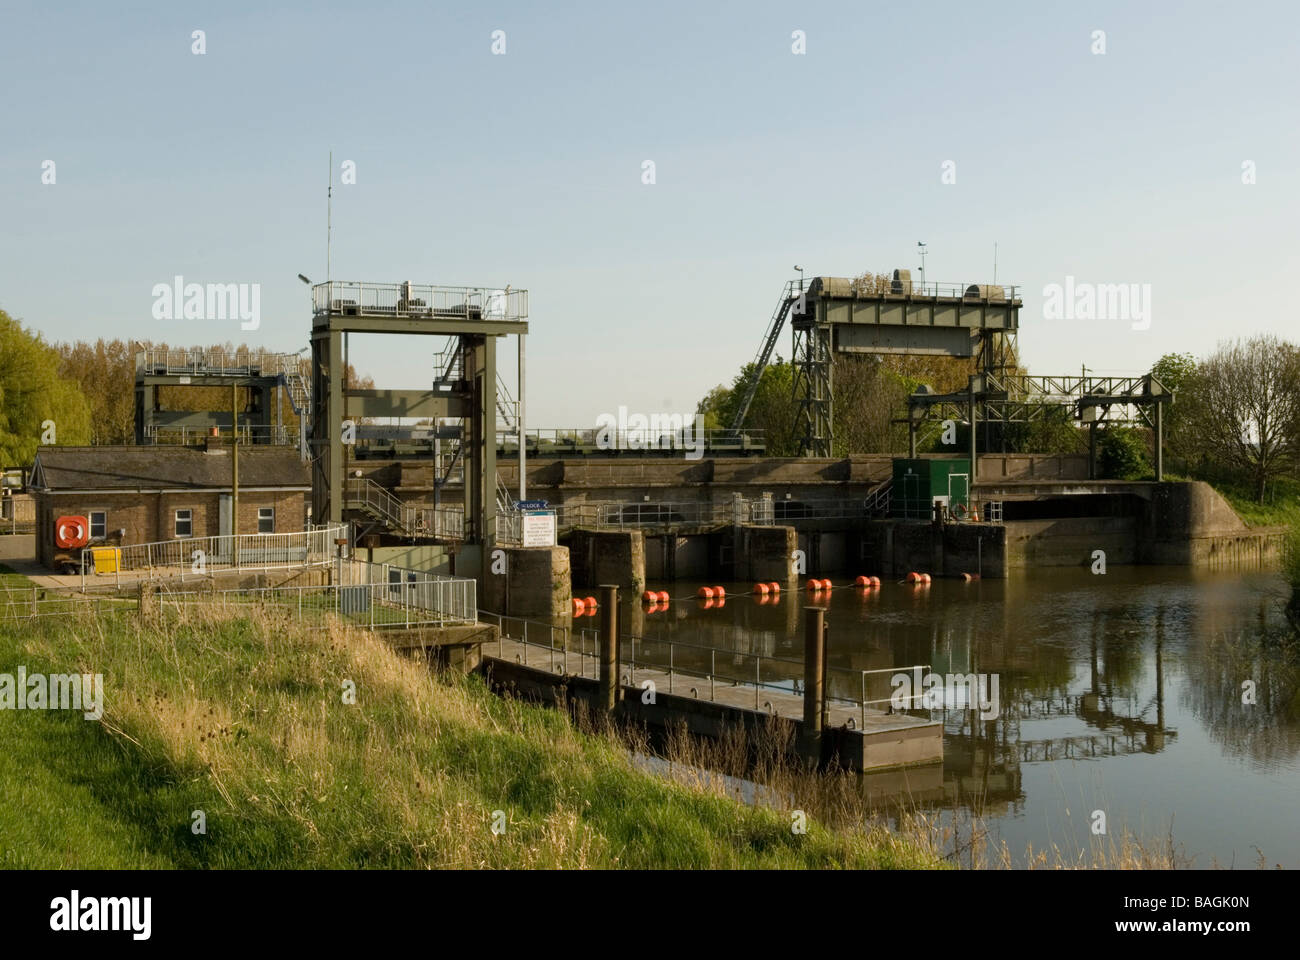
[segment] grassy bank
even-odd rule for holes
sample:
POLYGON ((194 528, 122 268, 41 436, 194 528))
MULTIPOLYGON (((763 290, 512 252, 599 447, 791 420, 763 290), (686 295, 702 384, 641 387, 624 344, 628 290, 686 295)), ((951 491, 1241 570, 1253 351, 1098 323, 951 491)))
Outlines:
POLYGON ((346 627, 307 631, 257 613, 236 618, 193 612, 161 629, 140 629, 129 614, 60 617, 36 624, 0 624, 0 671, 103 673, 106 709, 99 722, 70 711, 0 711, 0 865, 11 867, 353 868, 358 867, 921 867, 940 862, 925 845, 878 827, 829 829, 813 819, 805 835, 792 832, 789 812, 743 805, 715 791, 635 770, 625 749, 610 737, 579 732, 564 713, 495 697, 476 679, 444 682, 366 633, 346 627), (206 835, 191 831, 194 810, 206 813, 206 835), (503 811, 504 833, 492 833, 493 811, 503 811), (355 683, 356 703, 343 702, 346 682, 355 683))

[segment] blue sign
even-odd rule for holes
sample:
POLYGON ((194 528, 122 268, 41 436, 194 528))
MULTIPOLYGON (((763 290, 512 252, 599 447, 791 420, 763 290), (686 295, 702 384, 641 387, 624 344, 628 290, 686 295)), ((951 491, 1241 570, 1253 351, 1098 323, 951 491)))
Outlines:
POLYGON ((546 509, 548 505, 548 501, 544 500, 524 500, 516 502, 516 508, 522 510, 531 510, 546 509))

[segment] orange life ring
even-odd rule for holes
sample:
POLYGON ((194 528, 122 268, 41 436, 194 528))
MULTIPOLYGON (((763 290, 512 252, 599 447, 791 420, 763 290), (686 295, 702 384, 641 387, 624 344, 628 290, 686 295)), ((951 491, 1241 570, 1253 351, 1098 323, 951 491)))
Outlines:
POLYGON ((55 521, 55 545, 61 549, 73 549, 83 547, 89 542, 89 522, 86 517, 78 516, 62 516, 55 521))
POLYGON ((963 520, 967 518, 968 512, 967 508, 964 503, 959 502, 952 507, 950 511, 955 518, 959 520, 963 520))

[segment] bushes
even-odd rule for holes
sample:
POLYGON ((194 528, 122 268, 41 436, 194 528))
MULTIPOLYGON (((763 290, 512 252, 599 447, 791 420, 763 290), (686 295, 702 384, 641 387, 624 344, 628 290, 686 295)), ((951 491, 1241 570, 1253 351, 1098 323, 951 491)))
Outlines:
POLYGON ((1148 458, 1146 442, 1137 430, 1113 427, 1102 431, 1098 439, 1098 473, 1104 479, 1131 480, 1145 478, 1151 474, 1152 468, 1148 458))

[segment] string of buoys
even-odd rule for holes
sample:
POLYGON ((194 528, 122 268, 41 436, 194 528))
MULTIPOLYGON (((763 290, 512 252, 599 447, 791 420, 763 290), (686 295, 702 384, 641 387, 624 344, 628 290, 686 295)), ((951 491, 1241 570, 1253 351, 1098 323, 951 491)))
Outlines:
MULTIPOLYGON (((727 590, 723 585, 700 586, 694 593, 699 609, 716 609, 726 606, 727 590)), ((758 606, 779 603, 782 585, 777 581, 754 582, 751 592, 758 606)), ((667 591, 644 590, 640 596, 648 614, 668 610, 672 599, 667 591)), ((871 575, 858 575, 849 586, 859 589, 862 596, 869 596, 871 591, 883 587, 882 577, 871 575)), ((809 596, 820 598, 824 594, 836 589, 830 578, 809 578, 804 584, 809 596)), ((584 599, 574 599, 574 616, 593 615, 597 609, 596 598, 589 597, 584 599)), ((900 582, 916 586, 932 585, 934 575, 913 570, 900 582)), ((980 574, 962 573, 951 576, 966 582, 980 579, 980 574)))
POLYGON ((575 617, 588 616, 594 616, 598 609, 598 603, 595 597, 587 597, 585 598, 572 598, 571 602, 572 608, 572 615, 575 617))

